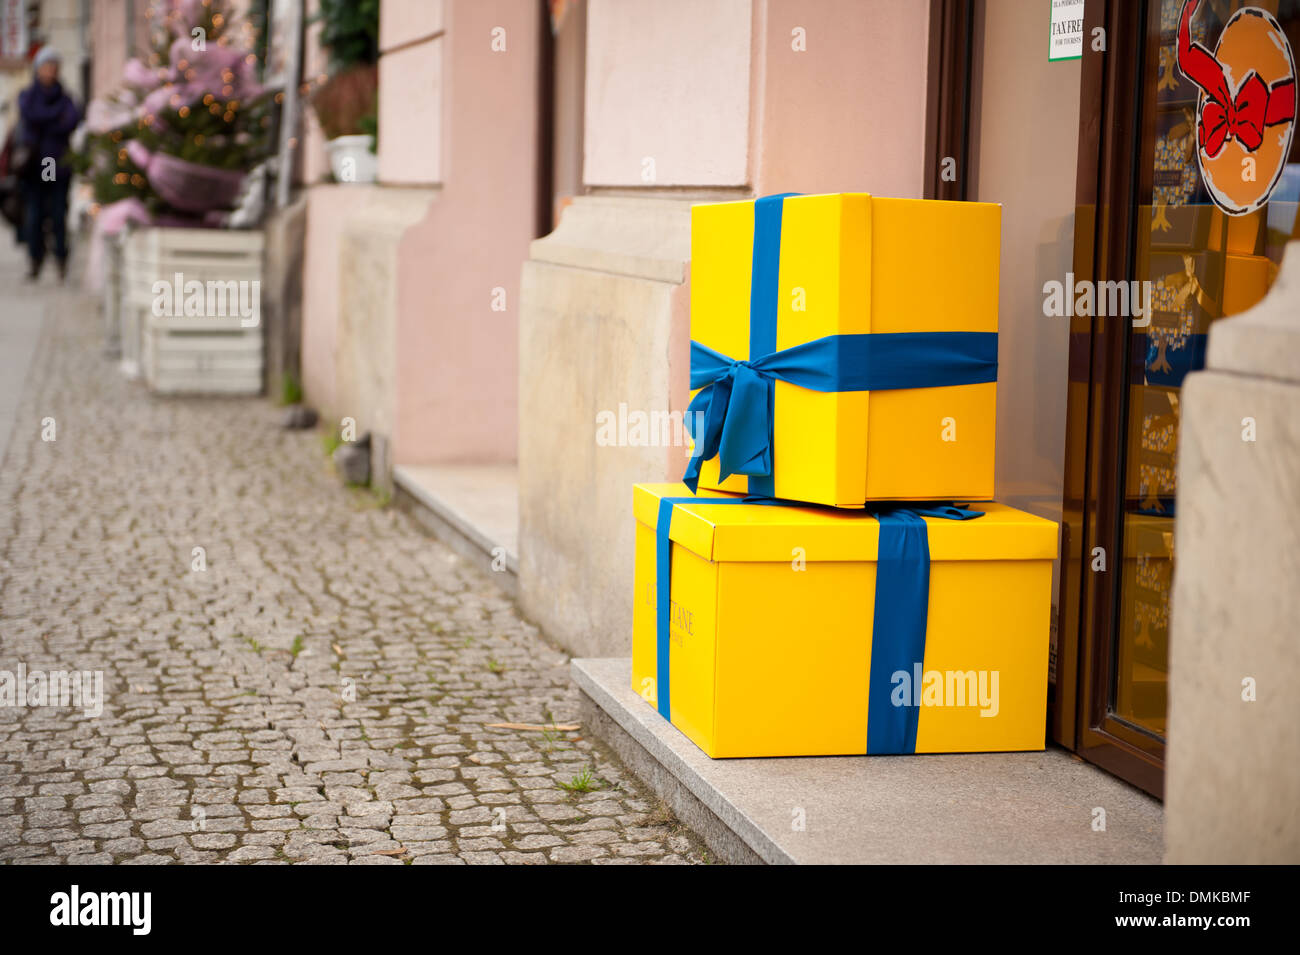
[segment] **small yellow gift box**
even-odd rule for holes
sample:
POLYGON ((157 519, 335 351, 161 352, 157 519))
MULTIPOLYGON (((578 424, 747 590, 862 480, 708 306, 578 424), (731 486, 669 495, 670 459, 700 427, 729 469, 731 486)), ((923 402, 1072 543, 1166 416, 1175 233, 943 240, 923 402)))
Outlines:
POLYGON ((692 496, 682 484, 641 484, 634 491, 636 566, 632 687, 711 757, 732 757, 1037 750, 1044 747, 1050 629, 1052 563, 1057 551, 1057 526, 1050 521, 999 504, 873 511, 785 505, 707 491, 692 496))
POLYGON ((697 390, 689 414, 696 454, 685 478, 687 485, 854 508, 875 500, 988 499, 993 494, 1000 210, 997 204, 880 198, 859 192, 702 204, 692 207, 691 332, 692 388, 697 390))

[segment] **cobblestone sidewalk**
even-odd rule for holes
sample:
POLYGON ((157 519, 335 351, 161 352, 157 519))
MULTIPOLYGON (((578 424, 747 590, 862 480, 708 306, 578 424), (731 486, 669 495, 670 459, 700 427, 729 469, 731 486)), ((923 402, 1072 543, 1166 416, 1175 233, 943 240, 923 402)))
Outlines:
POLYGON ((644 793, 607 750, 577 733, 495 729, 487 724, 565 722, 578 713, 565 655, 545 643, 489 578, 367 493, 342 489, 316 435, 281 431, 280 411, 264 400, 153 399, 100 355, 99 316, 85 299, 63 292, 49 314, 0 477, 0 671, 101 670, 105 703, 98 719, 72 707, 0 707, 0 860, 19 862, 621 863, 707 861, 698 839, 644 793), (55 441, 41 440, 45 418, 54 418, 55 441), (207 569, 193 570, 201 546, 207 569))

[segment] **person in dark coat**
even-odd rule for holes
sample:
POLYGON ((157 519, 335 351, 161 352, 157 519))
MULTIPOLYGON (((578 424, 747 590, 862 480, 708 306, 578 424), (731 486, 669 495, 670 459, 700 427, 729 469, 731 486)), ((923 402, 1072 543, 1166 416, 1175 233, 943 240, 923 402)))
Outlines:
POLYGON ((25 200, 24 223, 30 263, 29 279, 35 280, 39 275, 46 253, 46 222, 50 224, 60 279, 65 277, 68 253, 66 221, 71 168, 63 159, 68 147, 70 137, 80 121, 80 111, 59 82, 60 54, 50 46, 44 46, 33 60, 34 82, 19 94, 20 139, 27 152, 20 174, 25 200))

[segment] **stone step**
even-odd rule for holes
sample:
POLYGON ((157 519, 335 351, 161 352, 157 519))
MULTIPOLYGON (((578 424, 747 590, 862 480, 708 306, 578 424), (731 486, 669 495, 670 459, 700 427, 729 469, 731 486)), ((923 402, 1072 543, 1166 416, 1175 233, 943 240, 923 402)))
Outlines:
POLYGON ((802 864, 927 864, 1160 863, 1163 853, 1163 809, 1159 801, 1062 749, 1028 753, 712 760, 632 690, 629 658, 582 658, 572 661, 572 677, 583 694, 583 726, 609 743, 626 765, 723 859, 733 863, 802 864))
POLYGON ((517 468, 513 465, 439 465, 435 466, 397 466, 393 467, 394 502, 459 555, 483 567, 511 595, 517 595, 517 541, 518 511, 517 468))

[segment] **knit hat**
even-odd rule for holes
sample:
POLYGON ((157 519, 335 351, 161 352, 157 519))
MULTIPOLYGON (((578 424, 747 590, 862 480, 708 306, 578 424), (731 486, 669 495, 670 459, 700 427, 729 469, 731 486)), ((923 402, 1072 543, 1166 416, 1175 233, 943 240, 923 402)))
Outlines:
POLYGON ((58 50, 48 44, 41 47, 34 58, 33 63, 33 70, 39 69, 45 63, 50 62, 61 63, 62 57, 58 50))

